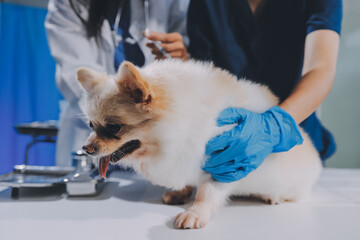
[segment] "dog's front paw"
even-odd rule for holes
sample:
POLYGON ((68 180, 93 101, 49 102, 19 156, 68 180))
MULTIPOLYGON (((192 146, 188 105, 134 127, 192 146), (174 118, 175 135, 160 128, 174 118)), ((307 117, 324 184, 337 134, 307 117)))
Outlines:
POLYGON ((186 186, 184 189, 179 191, 165 192, 163 196, 162 195, 162 200, 164 204, 173 205, 182 205, 188 203, 190 199, 193 189, 191 186, 186 186))
POLYGON ((206 226, 208 221, 208 217, 203 214, 195 209, 190 209, 182 213, 177 215, 175 219, 175 228, 180 229, 197 229, 202 228, 206 226))

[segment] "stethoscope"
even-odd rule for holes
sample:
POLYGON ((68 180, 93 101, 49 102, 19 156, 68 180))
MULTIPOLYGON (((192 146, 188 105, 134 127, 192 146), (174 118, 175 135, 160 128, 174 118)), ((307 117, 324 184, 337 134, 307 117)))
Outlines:
MULTIPOLYGON (((114 27, 112 31, 112 36, 115 47, 118 47, 121 42, 123 41, 123 37, 122 36, 118 34, 118 30, 122 13, 123 5, 124 7, 125 0, 124 0, 119 8, 114 24, 114 27)), ((144 0, 144 6, 145 24, 145 28, 144 33, 145 37, 149 36, 150 32, 149 28, 148 28, 150 20, 149 15, 149 0, 144 0)), ((171 56, 161 47, 160 42, 152 41, 152 42, 162 53, 166 58, 171 58, 171 56)), ((137 41, 132 38, 128 37, 124 41, 130 44, 135 44, 136 42, 137 41)))
POLYGON ((122 36, 118 34, 118 30, 122 13, 122 11, 124 4, 125 1, 122 1, 122 3, 119 8, 117 14, 115 21, 113 30, 112 31, 112 37, 115 47, 118 47, 119 45, 123 40, 122 36))

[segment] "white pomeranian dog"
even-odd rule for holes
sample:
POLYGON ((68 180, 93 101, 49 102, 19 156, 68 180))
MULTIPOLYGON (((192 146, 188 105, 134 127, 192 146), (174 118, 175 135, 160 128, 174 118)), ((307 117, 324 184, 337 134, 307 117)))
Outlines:
POLYGON ((91 155, 99 158, 99 170, 101 175, 105 177, 109 162, 131 167, 151 182, 175 191, 165 193, 162 200, 168 204, 188 202, 193 186, 198 188, 194 203, 188 210, 175 217, 175 228, 198 228, 205 227, 214 211, 224 204, 230 196, 257 196, 271 203, 279 203, 285 201, 295 201, 309 192, 317 179, 322 167, 318 154, 309 137, 301 130, 304 142, 287 152, 270 154, 259 168, 241 180, 231 183, 222 183, 214 181, 210 174, 203 171, 201 167, 206 159, 204 154, 206 145, 209 140, 233 126, 217 127, 216 120, 221 111, 229 107, 244 108, 254 112, 261 113, 278 104, 278 99, 267 87, 245 80, 239 80, 228 72, 215 67, 209 63, 191 61, 167 60, 153 63, 143 68, 138 68, 128 62, 122 63, 115 77, 84 68, 78 69, 77 78, 85 91, 87 100, 83 109, 93 130, 84 149, 91 155))

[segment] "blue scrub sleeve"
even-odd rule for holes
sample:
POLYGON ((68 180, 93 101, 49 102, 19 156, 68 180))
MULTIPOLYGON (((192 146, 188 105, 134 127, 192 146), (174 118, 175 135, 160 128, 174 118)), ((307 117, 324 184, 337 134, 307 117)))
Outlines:
POLYGON ((212 51, 213 47, 211 36, 212 34, 210 14, 211 14, 210 9, 208 9, 206 2, 203 0, 197 0, 195 1, 191 1, 188 9, 187 20, 188 24, 187 25, 187 30, 190 41, 188 51, 191 57, 195 59, 206 61, 213 61, 212 51))
POLYGON ((327 29, 332 30, 336 32, 340 35, 341 31, 342 13, 342 0, 306 0, 306 33, 308 34, 314 31, 322 29, 327 29))

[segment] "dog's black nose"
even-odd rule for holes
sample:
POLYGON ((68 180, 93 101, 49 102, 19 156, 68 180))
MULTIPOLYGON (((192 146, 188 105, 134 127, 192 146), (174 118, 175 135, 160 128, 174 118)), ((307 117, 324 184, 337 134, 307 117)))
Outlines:
POLYGON ((91 155, 96 153, 98 149, 97 148, 95 145, 89 144, 90 145, 86 145, 81 148, 88 154, 91 155))

